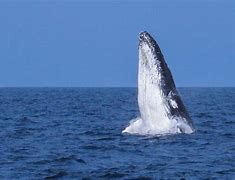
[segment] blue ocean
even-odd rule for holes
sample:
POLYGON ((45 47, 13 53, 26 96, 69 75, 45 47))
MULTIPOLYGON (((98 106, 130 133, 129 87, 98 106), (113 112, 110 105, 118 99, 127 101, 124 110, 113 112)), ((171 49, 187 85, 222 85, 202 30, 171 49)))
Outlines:
POLYGON ((160 136, 143 136, 122 134, 122 130, 126 128, 130 121, 139 115, 137 101, 137 88, 0 88, 0 179, 129 179, 235 179, 235 88, 179 88, 179 92, 193 120, 196 130, 194 134, 183 134, 160 136))

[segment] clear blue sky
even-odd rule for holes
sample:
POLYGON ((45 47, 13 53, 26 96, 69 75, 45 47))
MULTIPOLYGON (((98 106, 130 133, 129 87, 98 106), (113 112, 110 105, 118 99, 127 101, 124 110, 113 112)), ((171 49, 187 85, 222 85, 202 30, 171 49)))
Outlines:
POLYGON ((138 42, 138 35, 140 31, 146 30, 155 37, 161 48, 174 77, 177 86, 235 86, 235 1, 229 0, 146 0, 138 1, 130 0, 98 1, 61 1, 54 1, 38 0, 34 1, 6 0, 0 0, 0 87, 11 86, 136 86, 137 82, 138 42))

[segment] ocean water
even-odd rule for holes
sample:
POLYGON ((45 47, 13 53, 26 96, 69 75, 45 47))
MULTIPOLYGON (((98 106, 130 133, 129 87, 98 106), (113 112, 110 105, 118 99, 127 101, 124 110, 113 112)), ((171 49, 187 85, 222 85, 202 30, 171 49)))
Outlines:
POLYGON ((152 136, 137 136, 120 133, 129 124, 130 120, 138 116, 137 93, 137 88, 0 88, 0 179, 122 179, 208 179, 235 179, 235 88, 178 88, 183 100, 195 124, 196 132, 192 134, 181 134, 156 137, 152 136))

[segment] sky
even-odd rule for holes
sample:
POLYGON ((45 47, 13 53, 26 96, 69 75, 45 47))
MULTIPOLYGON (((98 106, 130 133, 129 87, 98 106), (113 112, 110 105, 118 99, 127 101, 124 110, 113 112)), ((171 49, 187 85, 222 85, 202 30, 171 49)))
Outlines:
POLYGON ((0 0, 0 87, 137 87, 138 59, 138 36, 141 31, 148 31, 158 42, 178 87, 205 87, 235 86, 235 1, 231 0, 128 0, 103 0, 97 1, 93 0, 33 0, 0 0))

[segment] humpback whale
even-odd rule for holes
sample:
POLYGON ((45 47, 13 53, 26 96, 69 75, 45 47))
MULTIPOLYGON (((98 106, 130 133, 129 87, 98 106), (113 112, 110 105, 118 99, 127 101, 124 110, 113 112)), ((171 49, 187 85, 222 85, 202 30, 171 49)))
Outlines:
POLYGON ((163 55, 158 44, 148 32, 145 31, 140 33, 139 38, 139 48, 138 46, 139 54, 138 81, 138 104, 140 115, 140 117, 135 119, 130 122, 130 125, 123 130, 123 133, 140 134, 164 134, 187 133, 192 133, 194 130, 194 126, 192 121, 180 97, 175 85, 170 69, 166 63, 163 55))

